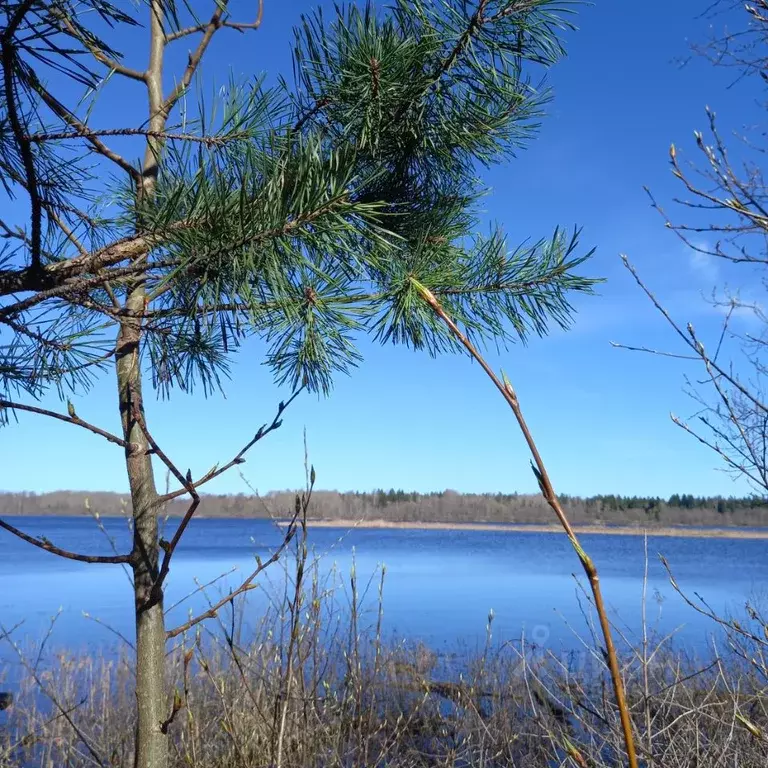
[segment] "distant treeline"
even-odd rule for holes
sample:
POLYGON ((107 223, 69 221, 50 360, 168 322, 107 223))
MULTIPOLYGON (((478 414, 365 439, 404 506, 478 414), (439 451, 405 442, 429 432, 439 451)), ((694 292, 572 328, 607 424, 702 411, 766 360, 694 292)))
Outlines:
MULTIPOLYGON (((422 494, 393 489, 362 492, 315 491, 309 515, 316 519, 383 519, 395 522, 499 522, 540 523, 552 519, 552 514, 541 495, 515 494, 462 494, 451 490, 422 494)), ((760 526, 768 525, 768 500, 759 498, 698 497, 688 494, 674 494, 670 498, 605 495, 583 498, 564 495, 560 499, 574 523, 655 523, 664 524, 760 526)), ((45 494, 23 493, 0 493, 0 516, 21 515, 90 515, 115 516, 126 515, 131 507, 129 497, 111 493, 59 491, 45 494)), ((209 517, 286 518, 294 508, 294 492, 282 491, 259 497, 248 495, 203 495, 199 515, 209 517)), ((166 512, 169 516, 180 516, 187 507, 184 501, 177 500, 168 505, 166 512)))

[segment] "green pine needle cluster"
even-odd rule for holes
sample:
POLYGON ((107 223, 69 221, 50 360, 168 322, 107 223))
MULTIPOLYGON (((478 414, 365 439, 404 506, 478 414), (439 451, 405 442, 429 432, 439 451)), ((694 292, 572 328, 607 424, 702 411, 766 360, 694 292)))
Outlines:
MULTIPOLYGON (((159 143, 159 173, 154 196, 140 201, 131 169, 105 185, 104 163, 93 160, 90 110, 111 79, 84 62, 93 46, 122 62, 122 58, 94 30, 134 23, 117 8, 100 0, 32 2, 32 13, 8 36, 19 2, 3 2, 3 95, 13 87, 17 117, 0 105, 0 178, 8 195, 27 195, 30 156, 34 166, 42 213, 39 244, 25 221, 6 225, 0 277, 17 274, 38 260, 43 269, 138 235, 147 243, 145 255, 108 265, 109 281, 95 271, 92 284, 20 307, 21 295, 11 291, 0 296, 0 393, 21 389, 36 395, 52 383, 64 389, 85 387, 109 360, 119 316, 114 308, 137 275, 145 281, 149 300, 141 318, 145 357, 157 389, 216 389, 227 372, 229 356, 247 337, 256 336, 266 344, 265 361, 280 382, 327 393, 336 373, 348 371, 361 360, 356 343, 362 334, 435 353, 456 351, 456 343, 416 290, 415 283, 428 287, 473 340, 502 343, 570 324, 572 293, 590 291, 595 281, 580 274, 588 254, 579 248, 578 233, 560 230, 532 245, 513 247, 498 227, 481 236, 482 168, 510 158, 534 135, 549 95, 541 77, 562 55, 561 35, 569 27, 569 6, 547 0, 397 0, 391 8, 362 2, 305 17, 295 32, 293 78, 273 87, 232 82, 219 89, 213 109, 186 93, 186 107, 159 143), (63 107, 44 85, 53 71, 87 92, 78 105, 63 107), (21 123, 23 136, 51 134, 51 140, 21 141, 13 120, 21 123), (94 10, 101 21, 91 28, 94 10)), ((140 134, 145 116, 137 115, 136 126, 124 126, 123 135, 140 134)), ((170 2, 171 25, 183 11, 170 2)))

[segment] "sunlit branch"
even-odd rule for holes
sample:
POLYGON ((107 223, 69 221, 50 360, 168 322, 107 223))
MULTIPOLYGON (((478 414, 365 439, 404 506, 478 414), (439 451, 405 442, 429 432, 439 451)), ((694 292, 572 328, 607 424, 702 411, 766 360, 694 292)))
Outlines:
MULTIPOLYGON (((223 19, 219 22, 221 27, 231 28, 242 32, 248 30, 254 30, 259 28, 261 24, 263 16, 263 0, 258 0, 256 18, 254 22, 234 22, 229 20, 223 19)), ((190 35, 206 31, 210 22, 189 26, 165 35, 165 40, 166 44, 190 35)))
POLYGON ((83 420, 76 414, 73 407, 71 407, 68 415, 35 406, 15 402, 3 399, 0 399, 0 409, 14 412, 17 411, 22 411, 44 416, 80 427, 97 435, 102 437, 108 441, 126 449, 129 448, 129 443, 117 436, 83 420))

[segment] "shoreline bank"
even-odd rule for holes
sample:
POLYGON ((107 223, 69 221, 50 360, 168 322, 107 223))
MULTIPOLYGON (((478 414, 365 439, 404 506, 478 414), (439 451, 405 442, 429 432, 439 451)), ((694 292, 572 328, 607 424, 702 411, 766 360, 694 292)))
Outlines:
MULTIPOLYGON (((397 530, 481 531, 507 533, 544 533, 563 534, 563 529, 555 524, 476 523, 420 522, 398 522, 379 519, 373 519, 356 521, 339 519, 307 519, 308 528, 331 528, 397 530)), ((580 535, 626 535, 658 537, 708 538, 768 540, 768 528, 760 530, 753 529, 674 526, 644 527, 637 525, 573 525, 575 532, 580 535)), ((284 527, 288 522, 280 522, 284 527)))

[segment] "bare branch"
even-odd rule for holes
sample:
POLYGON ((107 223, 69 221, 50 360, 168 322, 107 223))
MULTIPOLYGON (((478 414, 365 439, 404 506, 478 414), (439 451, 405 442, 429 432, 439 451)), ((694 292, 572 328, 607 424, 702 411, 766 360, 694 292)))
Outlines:
POLYGON ((227 471, 234 466, 245 462, 244 455, 258 442, 282 425, 281 417, 286 409, 300 393, 300 388, 285 402, 280 403, 275 417, 269 426, 263 425, 252 438, 230 462, 220 468, 215 468, 197 481, 193 481, 190 471, 185 476, 159 446, 149 431, 139 405, 138 399, 132 397, 133 415, 143 432, 151 448, 151 452, 158 456, 170 472, 183 487, 179 490, 167 493, 157 499, 156 506, 161 506, 171 500, 187 493, 191 496, 192 500, 170 542, 161 541, 164 556, 155 583, 155 589, 160 589, 169 572, 172 558, 180 542, 200 503, 200 499, 197 488, 227 471))
POLYGON ((165 608, 164 612, 166 615, 198 593, 203 592, 208 588, 212 586, 222 579, 236 572, 237 570, 237 566, 233 566, 233 567, 215 577, 208 582, 203 584, 198 584, 195 589, 190 592, 169 607, 165 608))
POLYGON ((673 422, 703 445, 710 449, 722 458, 728 466, 735 471, 748 477, 757 485, 762 485, 760 479, 756 477, 745 467, 739 464, 718 445, 694 430, 686 423, 673 414, 669 415, 673 422))
POLYGON ((263 17, 263 0, 257 0, 257 8, 256 19, 252 22, 240 22, 224 21, 224 27, 231 28, 243 32, 249 30, 253 30, 258 29, 261 25, 263 17))
POLYGON ((0 519, 0 527, 29 544, 50 553, 66 559, 92 564, 115 564, 128 563, 132 560, 130 554, 101 556, 97 555, 90 555, 69 551, 56 546, 45 537, 37 538, 30 535, 4 520, 0 519))
POLYGON ((136 652, 135 644, 131 641, 120 631, 106 622, 91 614, 83 610, 82 617, 87 619, 103 627, 113 634, 124 643, 133 651, 136 652))
POLYGON ((761 647, 768 647, 768 643, 765 638, 746 630, 740 625, 728 620, 724 619, 704 603, 705 608, 700 604, 693 601, 682 589, 677 582, 670 566, 664 555, 658 555, 662 564, 667 572, 670 583, 673 588, 687 604, 697 612, 711 619, 729 631, 736 632, 747 638, 761 647))
POLYGON ((188 63, 178 83, 169 96, 162 104, 160 111, 165 116, 169 115, 178 100, 188 87, 216 31, 223 26, 223 18, 228 0, 222 0, 216 8, 209 21, 202 30, 203 36, 195 50, 189 54, 188 63))
POLYGON ((697 361, 701 358, 697 356, 691 355, 684 355, 666 352, 645 347, 639 347, 631 346, 612 341, 609 342, 612 347, 629 351, 638 351, 655 355, 679 359, 697 361))
POLYGON ((88 50, 96 60, 105 66, 111 71, 128 78, 142 82, 146 82, 146 73, 133 69, 110 57, 102 50, 91 41, 80 35, 68 16, 63 13, 57 14, 70 34, 87 48, 88 50))
MULTIPOLYGON (((233 467, 245 462, 245 454, 258 442, 271 432, 279 429, 282 423, 281 418, 284 412, 298 396, 304 388, 300 386, 291 396, 288 400, 280 403, 275 417, 269 425, 262 425, 251 440, 240 450, 236 456, 223 466, 213 468, 201 478, 191 483, 192 488, 197 488, 219 476, 233 467)), ((163 504, 181 496, 188 492, 186 478, 183 482, 185 487, 167 493, 160 497, 158 503, 163 504)))
POLYGON ((41 83, 35 81, 35 90, 47 106, 65 122, 81 134, 83 138, 89 142, 98 153, 115 163, 135 181, 140 181, 142 175, 137 168, 107 146, 82 122, 66 107, 44 88, 41 83))
MULTIPOLYGON (((244 23, 234 22, 226 20, 222 20, 220 26, 235 29, 242 32, 249 30, 254 30, 259 28, 261 24, 263 16, 263 0, 258 0, 256 19, 254 22, 244 23)), ((187 36, 205 31, 210 23, 202 23, 197 25, 193 25, 165 35, 165 42, 166 44, 187 36)))
POLYGON ((691 326, 689 326, 688 333, 684 332, 642 280, 634 267, 629 261, 626 255, 622 255, 622 260, 625 266, 630 272, 640 287, 657 309, 664 317, 676 333, 703 363, 707 361, 715 371, 737 389, 757 407, 768 413, 768 406, 759 399, 733 375, 724 369, 716 362, 707 357, 703 347, 696 337, 691 326))
MULTIPOLYGON (((239 587, 214 604, 209 606, 208 610, 189 620, 184 624, 168 632, 166 638, 171 639, 187 631, 192 627, 208 619, 216 617, 220 609, 226 605, 232 603, 234 599, 255 587, 253 581, 267 568, 278 561, 280 557, 291 541, 300 525, 303 536, 303 546, 306 547, 307 523, 307 514, 314 489, 315 479, 314 466, 308 473, 306 491, 300 495, 296 494, 294 513, 287 526, 286 532, 279 547, 275 550, 267 561, 262 561, 257 557, 257 568, 243 581, 239 587)), ((306 442, 305 444, 305 458, 306 456, 306 442)))
POLYGON ((0 400, 0 409, 4 409, 12 411, 24 411, 37 414, 42 415, 80 427, 104 438, 108 441, 129 450, 132 446, 121 438, 83 420, 75 414, 74 407, 70 406, 69 415, 34 406, 14 402, 6 400, 0 400))
POLYGON ((295 512, 287 528, 286 533, 281 543, 268 560, 262 561, 257 558, 257 568, 241 583, 239 587, 213 605, 209 609, 166 633, 166 639, 169 640, 186 632, 193 627, 202 622, 217 616, 219 610, 231 602, 240 595, 257 587, 252 583, 267 568, 277 562, 297 531, 297 521, 300 513, 300 509, 295 512))
MULTIPOLYGON (((156 131, 140 128, 119 128, 115 129, 89 129, 89 137, 122 136, 138 136, 173 141, 179 141, 204 144, 208 146, 219 146, 230 142, 248 139, 250 135, 244 132, 228 134, 221 136, 202 136, 194 134, 156 131)), ((61 131, 30 134, 27 138, 31 143, 44 143, 50 141, 71 140, 84 138, 82 131, 61 131)))

